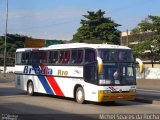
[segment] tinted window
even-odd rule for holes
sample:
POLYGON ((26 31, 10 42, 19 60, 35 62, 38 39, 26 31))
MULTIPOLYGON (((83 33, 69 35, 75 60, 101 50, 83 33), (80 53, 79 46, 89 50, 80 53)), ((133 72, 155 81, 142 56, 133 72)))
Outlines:
POLYGON ((119 61, 132 62, 133 60, 133 58, 131 50, 127 50, 117 49, 111 50, 113 49, 102 49, 98 50, 98 53, 101 58, 102 58, 103 62, 104 62, 111 61, 109 62, 119 61))
POLYGON ((95 51, 91 49, 86 49, 85 52, 85 63, 88 63, 96 61, 95 57, 96 55, 95 56, 95 51))
POLYGON ((50 51, 49 54, 49 63, 54 63, 54 64, 58 63, 58 51, 50 51))
POLYGON ((34 51, 30 52, 30 54, 29 63, 33 64, 37 64, 40 63, 39 54, 39 52, 37 51, 34 51))
POLYGON ((43 64, 48 62, 48 52, 46 51, 42 51, 36 50, 38 51, 27 51, 22 53, 22 57, 21 58, 22 62, 20 63, 25 64, 43 64))
POLYGON ((65 50, 67 51, 60 51, 59 58, 59 63, 62 64, 68 64, 70 60, 70 50, 65 50))
POLYGON ((30 56, 30 52, 23 52, 22 55, 22 64, 28 64, 29 62, 30 56))
POLYGON ((97 84, 97 64, 95 63, 90 63, 92 64, 88 64, 84 66, 84 77, 85 81, 90 83, 97 84))
POLYGON ((39 54, 40 63, 43 63, 41 64, 46 63, 48 62, 48 52, 46 51, 40 51, 39 54))
POLYGON ((83 50, 82 50, 74 49, 76 50, 72 50, 71 53, 71 64, 82 64, 83 60, 83 50))

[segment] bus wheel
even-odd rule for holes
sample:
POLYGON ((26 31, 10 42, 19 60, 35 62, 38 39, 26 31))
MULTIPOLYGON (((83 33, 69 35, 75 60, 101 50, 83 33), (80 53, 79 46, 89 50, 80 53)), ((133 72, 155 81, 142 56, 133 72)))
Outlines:
POLYGON ((82 87, 78 87, 76 91, 76 95, 75 98, 77 103, 82 104, 83 104, 85 100, 84 95, 84 91, 82 87))
POLYGON ((33 96, 34 94, 34 87, 33 82, 29 82, 27 86, 27 91, 28 95, 29 95, 33 96))

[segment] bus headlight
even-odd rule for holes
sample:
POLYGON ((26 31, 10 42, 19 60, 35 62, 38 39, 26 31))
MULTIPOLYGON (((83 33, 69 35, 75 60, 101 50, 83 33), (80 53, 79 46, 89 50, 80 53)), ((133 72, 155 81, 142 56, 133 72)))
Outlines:
POLYGON ((128 91, 132 92, 136 92, 136 89, 131 89, 128 91))
POLYGON ((100 94, 104 94, 111 93, 111 90, 100 90, 99 92, 100 94))

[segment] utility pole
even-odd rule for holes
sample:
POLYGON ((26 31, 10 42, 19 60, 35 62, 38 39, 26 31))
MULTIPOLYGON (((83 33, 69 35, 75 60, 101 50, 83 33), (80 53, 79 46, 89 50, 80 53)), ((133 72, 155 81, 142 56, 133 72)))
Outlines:
POLYGON ((129 46, 128 35, 128 29, 126 30, 127 36, 127 46, 129 46))
POLYGON ((8 0, 7 0, 6 13, 6 20, 5 33, 5 37, 4 50, 4 73, 6 73, 6 54, 7 40, 7 34, 8 20, 8 0))

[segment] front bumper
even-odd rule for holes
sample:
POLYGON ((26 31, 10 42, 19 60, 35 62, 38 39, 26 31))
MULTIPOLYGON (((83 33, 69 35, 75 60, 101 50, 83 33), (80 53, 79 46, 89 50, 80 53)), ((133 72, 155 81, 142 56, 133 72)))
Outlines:
POLYGON ((98 102, 101 102, 114 101, 129 100, 134 100, 136 96, 136 92, 132 92, 128 91, 128 92, 114 93, 101 93, 99 90, 98 92, 98 102))

